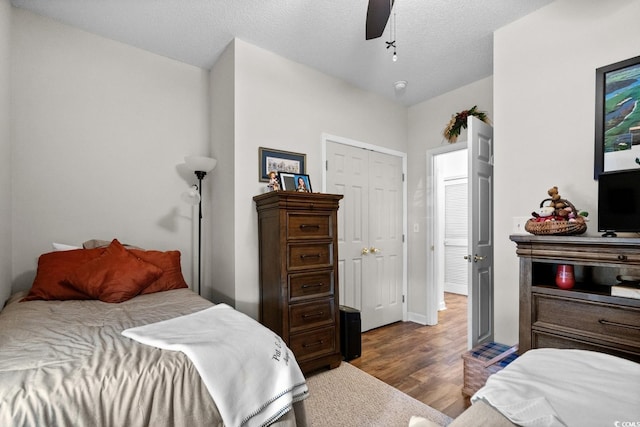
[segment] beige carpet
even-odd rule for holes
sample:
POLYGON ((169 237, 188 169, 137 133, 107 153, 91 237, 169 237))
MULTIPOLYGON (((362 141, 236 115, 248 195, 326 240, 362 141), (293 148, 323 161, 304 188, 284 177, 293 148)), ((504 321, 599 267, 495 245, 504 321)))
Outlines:
POLYGON ((449 424, 453 420, 444 414, 403 393, 359 369, 347 363, 343 362, 339 368, 320 372, 307 378, 307 382, 310 393, 305 402, 307 417, 311 427, 358 427, 362 426, 407 427, 412 415, 423 417, 431 420, 442 426, 449 424))

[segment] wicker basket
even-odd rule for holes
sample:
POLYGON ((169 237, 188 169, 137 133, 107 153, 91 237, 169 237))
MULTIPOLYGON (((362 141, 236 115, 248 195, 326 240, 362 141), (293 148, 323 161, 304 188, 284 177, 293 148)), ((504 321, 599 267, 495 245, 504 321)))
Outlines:
POLYGON ((508 364, 517 357, 516 353, 518 349, 517 345, 510 347, 507 345, 491 342, 479 346, 463 354, 464 381, 462 393, 467 396, 471 396, 483 386, 489 376, 501 370, 508 364))
MULTIPOLYGON (((536 235, 576 235, 584 233, 587 229, 586 223, 583 217, 579 215, 574 205, 566 199, 560 199, 556 202, 563 202, 567 206, 571 208, 575 216, 575 221, 561 220, 538 222, 534 218, 528 220, 525 224, 525 230, 530 233, 536 235)), ((540 204, 541 208, 545 202, 552 200, 552 199, 546 198, 540 204)))

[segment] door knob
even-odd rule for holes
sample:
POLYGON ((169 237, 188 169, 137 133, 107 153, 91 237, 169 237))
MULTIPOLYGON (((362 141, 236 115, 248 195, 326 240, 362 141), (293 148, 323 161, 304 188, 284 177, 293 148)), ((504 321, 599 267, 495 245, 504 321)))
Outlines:
POLYGON ((483 256, 478 256, 477 254, 472 257, 471 255, 465 255, 463 258, 469 262, 471 262, 472 259, 474 263, 485 259, 485 257, 483 256))
POLYGON ((372 246, 370 249, 370 252, 375 254, 376 253, 382 252, 381 251, 381 249, 376 248, 372 246))
POLYGON ((362 249, 361 252, 362 255, 366 255, 369 254, 369 248, 366 247, 362 249))

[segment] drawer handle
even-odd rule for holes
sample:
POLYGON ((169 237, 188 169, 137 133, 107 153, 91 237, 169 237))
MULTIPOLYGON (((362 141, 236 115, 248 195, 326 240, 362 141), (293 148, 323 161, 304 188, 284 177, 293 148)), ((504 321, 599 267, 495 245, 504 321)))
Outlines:
POLYGON ((318 341, 315 341, 317 342, 306 344, 308 343, 303 344, 303 348, 308 348, 316 346, 323 345, 324 343, 323 339, 318 341))
POLYGON ((315 224, 302 224, 298 227, 302 230, 310 228, 311 229, 319 229, 320 227, 319 225, 315 224))
POLYGON ((310 314, 303 314, 303 319, 306 319, 314 317, 321 317, 325 314, 324 313, 323 311, 319 311, 321 312, 310 314))
POLYGON ((302 285, 302 289, 313 288, 321 287, 323 286, 323 282, 318 282, 320 283, 304 284, 302 285))
POLYGON ((312 258, 320 258, 321 256, 321 254, 317 253, 319 254, 302 254, 300 255, 301 259, 312 258))
POLYGON ((622 254, 621 254, 617 256, 618 260, 622 261, 626 261, 627 260, 627 256, 622 254))
POLYGON ((632 325, 616 322, 609 321, 605 319, 599 319, 598 321, 600 324, 614 326, 631 329, 636 330, 640 330, 640 326, 632 325))

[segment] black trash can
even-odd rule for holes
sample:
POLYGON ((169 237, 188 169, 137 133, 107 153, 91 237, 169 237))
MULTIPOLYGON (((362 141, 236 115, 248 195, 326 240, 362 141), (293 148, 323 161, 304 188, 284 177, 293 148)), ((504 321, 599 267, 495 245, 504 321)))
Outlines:
POLYGON ((360 311, 354 308, 340 305, 339 310, 340 308, 340 328, 341 352, 346 362, 361 356, 361 322, 360 311))

